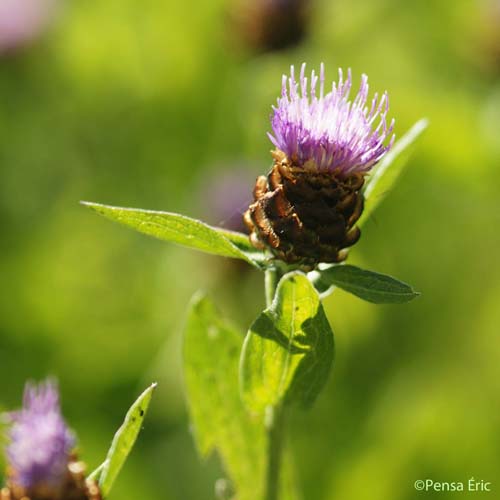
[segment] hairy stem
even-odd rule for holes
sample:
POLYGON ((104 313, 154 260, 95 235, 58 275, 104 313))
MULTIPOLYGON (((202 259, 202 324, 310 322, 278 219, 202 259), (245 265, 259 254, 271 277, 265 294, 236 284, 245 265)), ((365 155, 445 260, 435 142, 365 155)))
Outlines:
POLYGON ((283 455, 284 433, 284 412, 281 406, 275 407, 269 407, 266 412, 266 426, 268 434, 268 458, 266 484, 265 500, 279 500, 281 464, 283 455))
MULTIPOLYGON (((283 426, 284 420, 284 414, 282 406, 269 406, 266 411, 265 420, 265 425, 268 436, 268 459, 266 475, 266 483, 265 500, 279 500, 281 466, 283 450, 284 432, 283 426)), ((270 307, 273 301, 278 283, 283 274, 282 270, 276 267, 272 267, 265 270, 265 290, 266 306, 270 307)))

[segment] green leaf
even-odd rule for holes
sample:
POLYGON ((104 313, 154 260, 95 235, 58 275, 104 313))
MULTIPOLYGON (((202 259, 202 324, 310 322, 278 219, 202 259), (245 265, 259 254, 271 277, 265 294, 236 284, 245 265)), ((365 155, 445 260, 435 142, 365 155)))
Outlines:
POLYGON ((253 500, 263 497, 266 465, 266 435, 262 420, 248 415, 240 399, 238 380, 238 364, 243 337, 230 325, 221 319, 221 315, 207 298, 199 295, 193 299, 184 334, 184 356, 185 378, 189 409, 197 445, 201 455, 206 457, 216 449, 236 490, 238 500, 253 500))
POLYGON ((300 402, 305 406, 311 405, 326 381, 333 361, 334 351, 333 333, 325 315, 318 294, 305 275, 299 272, 292 272, 284 276, 278 284, 273 303, 257 319, 251 327, 245 340, 240 367, 240 381, 244 401, 250 410, 257 413, 264 413, 267 407, 273 407, 285 402, 300 402))
POLYGON ((215 228, 195 219, 179 214, 166 212, 117 207, 88 202, 81 202, 82 204, 91 208, 101 215, 130 227, 142 233, 194 249, 217 255, 241 259, 259 268, 259 261, 263 259, 263 253, 258 251, 251 246, 245 234, 215 228))
POLYGON ((106 464, 106 460, 87 476, 86 480, 89 481, 96 481, 98 482, 102 472, 106 464))
MULTIPOLYGON (((239 249, 244 252, 252 254, 252 258, 255 258, 254 254, 258 253, 259 255, 261 253, 253 247, 247 234, 239 232, 229 230, 222 228, 217 227, 213 228, 221 235, 228 240, 239 249)), ((263 257, 258 257, 261 259, 263 257)))
POLYGON ((370 302, 379 304, 386 303, 402 303, 407 302, 417 297, 419 293, 413 290, 411 286, 396 279, 390 276, 370 271, 364 270, 352 265, 337 265, 319 272, 316 283, 321 289, 326 289, 331 286, 336 286, 360 298, 370 302))
POLYGON ((115 435, 105 461, 100 472, 99 484, 103 498, 107 496, 115 480, 126 460, 134 444, 142 426, 156 384, 153 384, 143 392, 130 408, 126 415, 124 422, 115 435))
POLYGON ((414 144, 428 125, 428 120, 422 119, 415 124, 401 139, 396 142, 392 148, 372 171, 368 179, 364 190, 365 204, 363 212, 357 224, 360 226, 368 219, 376 208, 393 186, 406 165, 413 149, 414 144))

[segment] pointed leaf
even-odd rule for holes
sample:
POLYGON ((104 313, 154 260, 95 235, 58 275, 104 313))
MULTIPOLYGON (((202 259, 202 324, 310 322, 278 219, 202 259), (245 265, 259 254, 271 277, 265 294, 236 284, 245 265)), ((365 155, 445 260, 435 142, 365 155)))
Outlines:
POLYGON ((217 232, 228 240, 232 243, 243 252, 247 252, 251 254, 259 253, 261 253, 255 249, 250 242, 249 236, 243 233, 222 228, 214 227, 217 232))
POLYGON ((130 408, 126 415, 124 422, 115 435, 100 473, 99 482, 103 498, 107 496, 115 480, 126 460, 134 444, 142 426, 156 384, 153 384, 143 392, 130 408))
POLYGON ((245 234, 215 228, 195 219, 175 213, 109 206, 90 202, 81 202, 82 204, 91 208, 100 214, 110 219, 130 227, 138 231, 162 240, 168 241, 194 249, 217 255, 241 259, 259 268, 258 263, 263 258, 263 254, 252 248, 245 234))
POLYGON ((266 461, 266 435, 262 420, 250 417, 241 402, 238 383, 238 367, 240 351, 243 338, 234 328, 221 319, 221 315, 207 298, 198 295, 192 303, 185 330, 184 353, 185 379, 190 413, 197 445, 202 456, 207 457, 214 449, 218 452, 231 479, 239 500, 254 500, 263 496, 266 461))
POLYGON ((364 270, 352 265, 337 265, 319 272, 319 276, 317 279, 318 286, 325 289, 331 286, 336 286, 362 299, 370 302, 379 304, 386 303, 402 303, 407 302, 417 297, 419 293, 413 290, 411 286, 390 276, 370 271, 364 270))
POLYGON ((246 338, 242 354, 240 370, 240 381, 244 400, 250 410, 262 414, 268 406, 276 406, 284 402, 300 402, 306 406, 312 403, 326 381, 332 364, 334 352, 333 333, 325 315, 317 292, 303 273, 293 272, 284 276, 279 282, 272 305, 261 314, 250 328, 246 338))
POLYGON ((86 480, 89 481, 96 481, 98 482, 102 472, 106 464, 106 460, 87 476, 86 480))
POLYGON ((364 190, 365 204, 363 213, 358 222, 357 225, 361 226, 368 219, 375 209, 385 196, 391 189, 406 165, 416 141, 428 125, 428 120, 422 119, 415 124, 403 137, 396 142, 392 148, 380 162, 372 171, 368 179, 364 190))

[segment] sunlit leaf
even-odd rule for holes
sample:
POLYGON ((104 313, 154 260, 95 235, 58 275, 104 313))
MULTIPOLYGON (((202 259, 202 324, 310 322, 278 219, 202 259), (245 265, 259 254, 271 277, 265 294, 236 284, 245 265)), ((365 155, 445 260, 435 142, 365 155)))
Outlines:
POLYGON ((363 213, 358 222, 357 225, 361 226, 371 215, 375 209, 391 189, 406 165, 410 156, 416 141, 427 127, 429 122, 425 119, 421 119, 402 137, 397 141, 389 152, 372 171, 366 182, 366 186, 364 190, 365 204, 363 213))
MULTIPOLYGON (((218 481, 218 493, 221 498, 235 490, 237 500, 252 500, 263 498, 266 485, 268 438, 263 419, 259 416, 249 414, 244 407, 240 395, 238 379, 239 361, 243 336, 224 320, 210 300, 198 294, 192 302, 185 329, 184 348, 184 360, 185 378, 189 409, 195 438, 200 454, 205 458, 215 450, 220 457, 230 481, 218 481)), ((284 461, 280 487, 282 500, 296 500, 297 496, 291 464, 286 451, 284 461)))
POLYGON ((221 315, 207 298, 199 296, 193 301, 185 329, 184 352, 185 379, 190 413, 197 445, 201 455, 205 457, 215 450, 218 452, 233 483, 239 500, 254 500, 263 496, 266 465, 266 435, 262 420, 248 415, 240 398, 238 382, 238 364, 243 337, 231 326, 221 319, 221 315))
POLYGON ((249 237, 245 234, 240 232, 228 230, 223 228, 215 227, 214 229, 232 243, 238 248, 243 251, 252 254, 256 252, 256 249, 251 245, 249 237))
POLYGON ((272 305, 261 314, 250 328, 246 338, 242 354, 240 376, 243 398, 249 409, 258 413, 265 412, 266 408, 276 406, 284 402, 298 401, 307 406, 312 403, 326 381, 332 364, 334 352, 333 333, 325 315, 317 292, 303 273, 293 272, 284 276, 279 282, 272 305))
POLYGON ((121 427, 119 428, 114 437, 105 461, 102 466, 99 479, 99 484, 103 497, 106 497, 133 447, 142 426, 156 384, 153 384, 143 392, 130 408, 121 427))
POLYGON ((208 225, 198 220, 174 213, 111 206, 88 202, 82 202, 82 204, 91 208, 103 216, 132 228, 142 233, 167 241, 216 255, 241 259, 253 265, 258 267, 258 263, 263 257, 262 253, 257 251, 252 247, 244 234, 216 228, 208 225))
POLYGON ((364 270, 352 265, 338 265, 329 268, 318 273, 315 284, 320 289, 325 290, 332 286, 336 286, 364 300, 375 303, 402 303, 407 302, 417 297, 419 293, 413 290, 411 286, 390 276, 370 271, 364 270))

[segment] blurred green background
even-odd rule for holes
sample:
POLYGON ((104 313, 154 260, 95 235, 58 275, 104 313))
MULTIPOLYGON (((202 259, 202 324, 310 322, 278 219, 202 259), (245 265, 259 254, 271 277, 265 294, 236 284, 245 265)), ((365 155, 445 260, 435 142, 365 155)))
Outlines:
MULTIPOLYGON (((227 15, 231 0, 160 1, 89 0, 62 4, 53 22, 28 45, 0 54, 0 385, 0 408, 18 408, 26 378, 59 377, 65 415, 79 435, 81 455, 92 469, 102 461, 112 436, 135 397, 153 380, 160 381, 143 433, 109 499, 203 500, 213 497, 213 482, 222 475, 217 459, 199 462, 189 430, 181 371, 181 332, 189 297, 203 287, 244 331, 263 305, 262 275, 230 262, 158 242, 106 221, 78 204, 80 200, 182 212, 223 225, 230 218, 215 212, 213 196, 219 180, 235 171, 248 176, 247 198, 238 209, 243 212, 256 174, 265 172, 270 164, 269 115, 288 65, 307 61, 311 70, 324 60, 331 79, 339 66, 352 68, 356 80, 366 71, 373 89, 389 91, 399 137, 422 115, 431 123, 402 179, 367 226, 349 262, 402 278, 423 293, 419 299, 405 306, 373 306, 339 291, 325 301, 336 336, 336 365, 327 387, 311 412, 293 414, 290 431, 299 484, 306 500, 408 500, 420 497, 413 487, 414 480, 466 481, 471 477, 491 481, 495 492, 474 496, 494 499, 500 490, 500 268, 498 264, 500 212, 500 15, 495 18, 493 2, 470 0, 403 2, 395 0, 315 1, 309 34, 299 46, 281 52, 256 55, 242 49, 227 15)), ((456 493, 427 493, 426 498, 456 498, 456 493)))

